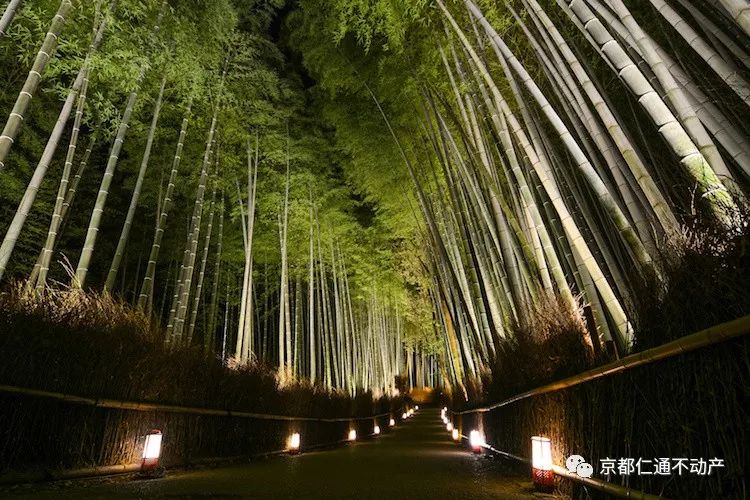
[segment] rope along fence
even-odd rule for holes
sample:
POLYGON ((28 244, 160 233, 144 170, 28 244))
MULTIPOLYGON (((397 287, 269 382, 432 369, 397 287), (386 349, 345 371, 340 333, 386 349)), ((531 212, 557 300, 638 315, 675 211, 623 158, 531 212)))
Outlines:
MULTIPOLYGON (((631 369, 664 360, 744 336, 750 332, 750 315, 748 315, 686 336, 660 346, 636 353, 607 364, 564 379, 535 388, 486 406, 460 411, 450 411, 453 415, 458 416, 487 413, 533 397, 559 391, 621 373, 631 369)), ((553 470, 556 475, 581 483, 612 495, 624 498, 656 499, 661 497, 593 478, 583 478, 571 473, 564 467, 553 465, 553 470)), ((506 457, 529 464, 531 459, 496 449, 486 444, 487 449, 506 457)))

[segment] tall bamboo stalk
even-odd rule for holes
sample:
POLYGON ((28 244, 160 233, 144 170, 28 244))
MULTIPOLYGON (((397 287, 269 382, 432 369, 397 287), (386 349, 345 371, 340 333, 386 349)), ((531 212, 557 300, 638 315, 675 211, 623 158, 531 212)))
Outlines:
MULTIPOLYGON (((50 25, 44 40, 39 50, 26 80, 18 96, 8 119, 0 136, 0 171, 4 170, 7 156, 22 126, 25 113, 37 89, 43 74, 56 49, 60 34, 73 8, 72 0, 62 0, 56 13, 50 25)), ((9 8, 13 7, 12 3, 9 8)))
POLYGON ((21 0, 10 0, 9 4, 7 5, 3 14, 0 20, 0 39, 6 35, 15 15, 21 4, 21 0))
POLYGON ((182 157, 182 153, 188 128, 193 101, 191 96, 188 101, 182 122, 171 170, 164 196, 160 204, 161 208, 160 215, 156 225, 153 241, 146 270, 137 303, 138 307, 142 309, 146 309, 153 294, 153 282, 155 277, 156 267, 164 234, 167 224, 168 216, 172 206, 172 199, 182 157))
MULTIPOLYGON (((68 190, 69 179, 76 150, 85 105, 88 83, 88 77, 87 72, 78 98, 78 105, 75 117, 68 150, 58 191, 52 218, 45 243, 41 253, 39 265, 34 268, 39 271, 36 284, 37 291, 43 289, 46 284, 46 279, 49 269, 51 258, 63 216, 63 207, 68 190)), ((32 272, 31 282, 34 278, 32 272)))
POLYGON ((127 214, 104 287, 104 291, 108 292, 113 290, 115 282, 123 255, 127 244, 134 218, 146 172, 148 167, 157 126, 159 120, 167 77, 165 71, 161 84, 159 92, 154 105, 153 116, 148 134, 145 148, 127 214))

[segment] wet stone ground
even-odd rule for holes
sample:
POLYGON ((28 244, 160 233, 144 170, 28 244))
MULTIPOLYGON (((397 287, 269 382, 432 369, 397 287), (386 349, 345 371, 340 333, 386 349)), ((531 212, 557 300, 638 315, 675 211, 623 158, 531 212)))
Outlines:
POLYGON ((215 468, 171 471, 161 479, 142 479, 130 476, 91 480, 70 481, 0 490, 0 497, 16 499, 25 498, 43 499, 52 498, 245 498, 272 499, 286 498, 357 499, 524 499, 550 497, 534 494, 528 474, 502 459, 471 454, 467 449, 454 444, 439 420, 439 409, 424 409, 390 433, 329 450, 303 453, 296 456, 279 456, 246 464, 215 468))

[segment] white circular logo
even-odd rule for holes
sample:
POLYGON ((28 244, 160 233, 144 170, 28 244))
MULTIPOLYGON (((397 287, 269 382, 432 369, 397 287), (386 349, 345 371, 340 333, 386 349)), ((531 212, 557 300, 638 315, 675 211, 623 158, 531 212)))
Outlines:
POLYGON ((569 472, 575 473, 579 464, 585 463, 585 459, 579 455, 572 455, 567 458, 566 462, 566 466, 569 472))
POLYGON ((590 478, 593 474, 593 465, 583 462, 577 466, 576 472, 579 477, 590 478))

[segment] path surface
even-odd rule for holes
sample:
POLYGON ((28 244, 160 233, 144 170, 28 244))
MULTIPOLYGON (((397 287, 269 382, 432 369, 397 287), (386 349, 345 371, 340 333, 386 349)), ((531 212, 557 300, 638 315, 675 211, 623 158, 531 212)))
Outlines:
POLYGON ((440 424, 438 409, 424 409, 394 430, 375 439, 362 441, 331 450, 305 453, 297 456, 276 457, 248 464, 220 468, 171 472, 165 478, 148 480, 125 478, 71 482, 24 490, 17 490, 8 498, 202 498, 249 498, 272 499, 286 498, 363 499, 480 499, 484 498, 521 499, 535 498, 528 476, 520 475, 500 460, 485 456, 476 456, 451 441, 450 436, 440 424))

